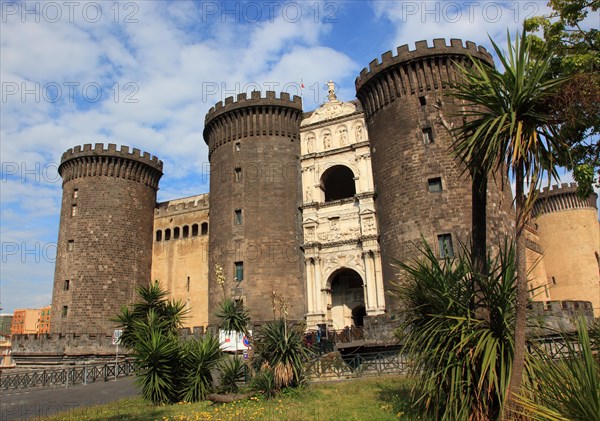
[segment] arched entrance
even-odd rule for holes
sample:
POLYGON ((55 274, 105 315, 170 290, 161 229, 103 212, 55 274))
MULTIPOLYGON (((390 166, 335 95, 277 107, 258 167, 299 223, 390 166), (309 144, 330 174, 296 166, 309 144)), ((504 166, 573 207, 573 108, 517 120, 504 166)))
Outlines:
POLYGON ((330 276, 329 281, 331 293, 330 298, 330 306, 329 319, 332 321, 334 329, 341 329, 354 326, 358 327, 363 325, 363 319, 366 314, 365 307, 363 281, 360 275, 355 270, 344 268, 335 272, 330 276))

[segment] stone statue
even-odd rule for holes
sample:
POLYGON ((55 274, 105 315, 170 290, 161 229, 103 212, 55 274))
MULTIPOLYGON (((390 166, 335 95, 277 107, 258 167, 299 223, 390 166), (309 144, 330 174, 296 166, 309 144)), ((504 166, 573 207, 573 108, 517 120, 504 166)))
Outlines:
POLYGON ((357 124, 355 128, 355 134, 356 142, 361 142, 363 139, 363 128, 361 124, 357 124))
POLYGON ((307 137, 307 153, 313 153, 314 149, 314 142, 315 138, 314 134, 310 133, 307 137))
POLYGON ((331 80, 327 83, 328 87, 328 97, 329 101, 336 101, 337 99, 337 97, 335 93, 335 86, 333 81, 331 80))
POLYGON ((347 129, 344 127, 342 127, 338 129, 338 133, 340 146, 345 146, 347 143, 347 129))
POLYGON ((331 136, 329 132, 325 132, 323 136, 323 140, 324 148, 327 149, 331 148, 331 136))

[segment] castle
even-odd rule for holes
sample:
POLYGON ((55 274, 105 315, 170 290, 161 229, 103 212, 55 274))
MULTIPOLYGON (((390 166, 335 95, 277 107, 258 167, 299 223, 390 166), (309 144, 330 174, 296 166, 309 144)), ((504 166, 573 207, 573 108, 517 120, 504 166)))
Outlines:
MULTIPOLYGON (((51 332, 61 334, 110 334, 115 325, 110 320, 122 307, 136 299, 135 288, 156 279, 191 310, 185 326, 202 327, 216 324, 214 312, 225 295, 244 302, 255 323, 273 319, 272 297, 274 293, 289 301, 288 318, 306 321, 308 330, 324 325, 333 330, 362 325, 370 318, 390 316, 400 305, 388 294, 398 276, 392 262, 413 257, 421 237, 434 246, 440 257, 457 252, 460 243, 469 241, 471 222, 471 183, 463 168, 450 154, 451 137, 438 121, 440 109, 454 124, 460 124, 461 102, 444 95, 455 76, 455 63, 465 63, 469 56, 493 65, 487 50, 470 42, 435 40, 432 48, 421 40, 412 51, 405 45, 372 61, 356 80, 357 101, 338 101, 331 82, 327 101, 313 112, 303 112, 301 97, 275 92, 243 94, 216 104, 206 115, 203 135, 210 151, 210 193, 158 203, 155 198, 163 168, 161 160, 137 149, 100 144, 73 147, 62 156, 59 172, 64 181, 52 306, 51 332), (216 267, 222 268, 226 284, 218 283, 216 267)), ((572 185, 543 191, 536 207, 537 218, 528 231, 532 300, 591 301, 597 317, 600 313, 600 293, 598 269, 599 237, 596 197, 578 200, 572 185)), ((510 183, 499 173, 488 186, 488 244, 494 247, 515 231, 510 183)))

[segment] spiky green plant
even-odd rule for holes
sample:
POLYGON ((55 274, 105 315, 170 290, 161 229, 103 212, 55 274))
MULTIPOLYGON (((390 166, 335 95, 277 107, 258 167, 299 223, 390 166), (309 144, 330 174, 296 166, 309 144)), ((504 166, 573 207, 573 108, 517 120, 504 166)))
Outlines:
POLYGON ((219 326, 221 330, 240 332, 246 334, 248 333, 248 326, 250 319, 249 313, 245 308, 243 302, 240 300, 234 300, 229 298, 222 301, 219 306, 219 310, 217 311, 216 316, 221 319, 219 326))
POLYGON ((223 353, 220 349, 220 344, 218 338, 212 334, 208 333, 198 340, 194 339, 188 341, 184 341, 182 345, 182 357, 181 362, 183 374, 182 379, 182 389, 181 398, 187 402, 196 402, 205 398, 212 388, 213 382, 212 371, 217 368, 223 357, 223 353))
MULTIPOLYGON (((557 179, 557 156, 569 157, 569 148, 560 135, 560 122, 551 110, 550 103, 556 96, 561 86, 567 79, 553 77, 551 69, 552 51, 546 50, 533 54, 531 42, 524 30, 513 42, 507 32, 508 44, 506 53, 490 38, 491 43, 503 69, 499 70, 473 58, 467 67, 458 65, 460 75, 452 93, 455 98, 464 101, 465 108, 461 115, 466 123, 457 128, 457 140, 453 145, 456 153, 474 174, 486 177, 491 171, 508 169, 514 174, 516 187, 515 191, 517 288, 514 331, 515 350, 508 399, 520 390, 525 362, 526 346, 525 330, 528 295, 525 228, 529 220, 540 184, 546 174, 557 179)), ((479 189, 479 194, 486 195, 485 189, 479 189)))
POLYGON ((506 244, 496 258, 488 260, 489 273, 485 276, 472 268, 471 254, 463 250, 456 258, 440 260, 428 244, 424 241, 420 248, 420 256, 407 263, 396 262, 403 274, 396 291, 407 310, 401 314, 403 323, 398 335, 403 344, 403 352, 407 353, 413 362, 413 369, 419 380, 413 392, 416 404, 424 414, 429 414, 440 420, 464 420, 497 419, 502 409, 510 376, 513 354, 512 328, 516 287, 515 255, 512 247, 506 244), (490 317, 479 320, 476 315, 482 307, 490 317))
POLYGON ((136 368, 136 382, 141 390, 142 397, 156 405, 174 402, 178 401, 178 393, 176 385, 178 379, 180 350, 176 335, 168 332, 168 322, 159 317, 154 309, 149 309, 146 319, 138 319, 133 322, 130 333, 135 344, 133 348, 136 368))
POLYGON ((246 366, 243 360, 236 356, 234 357, 225 359, 219 368, 220 376, 220 390, 224 393, 238 393, 239 389, 238 382, 242 381, 246 373, 246 366))
POLYGON ((532 363, 533 381, 524 388, 527 394, 521 395, 518 399, 524 409, 524 415, 535 421, 600 421, 600 362, 594 357, 594 352, 587 325, 584 319, 579 319, 578 324, 577 342, 567 335, 563 335, 563 341, 567 345, 559 350, 558 358, 554 358, 542 349, 537 349, 532 363))
POLYGON ((179 361, 182 356, 180 343, 178 337, 178 329, 187 312, 181 302, 167 299, 168 293, 157 281, 151 284, 137 289, 140 299, 130 307, 124 307, 118 315, 113 319, 124 330, 120 341, 132 351, 136 366, 136 382, 140 386, 143 398, 155 404, 160 404, 178 402, 180 398, 180 381, 182 377, 181 366, 179 361))
POLYGON ((251 389, 262 394, 266 399, 270 399, 277 395, 278 389, 272 370, 267 367, 265 367, 255 374, 250 383, 251 389))
POLYGON ((126 347, 132 349, 135 347, 135 342, 134 323, 138 320, 145 320, 150 310, 154 312, 156 317, 165 322, 161 324, 166 332, 175 332, 182 326, 182 322, 189 311, 185 309, 185 305, 181 301, 171 300, 167 300, 168 293, 157 280, 149 285, 137 288, 137 293, 140 299, 129 307, 124 306, 119 313, 112 319, 123 331, 120 341, 126 347))
POLYGON ((303 379, 304 371, 304 362, 308 355, 308 351, 303 343, 301 332, 297 329, 289 325, 287 321, 282 318, 270 322, 263 326, 257 335, 255 355, 257 364, 263 364, 267 362, 273 373, 275 382, 278 388, 287 387, 294 387, 300 385, 303 379))

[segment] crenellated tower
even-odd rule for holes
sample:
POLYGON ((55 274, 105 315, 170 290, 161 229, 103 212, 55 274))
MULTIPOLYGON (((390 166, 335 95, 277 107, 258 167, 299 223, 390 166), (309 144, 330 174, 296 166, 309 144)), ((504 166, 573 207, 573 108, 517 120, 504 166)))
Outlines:
MULTIPOLYGON (((392 264, 395 259, 406 261, 415 250, 414 244, 420 242, 421 235, 436 249, 440 256, 458 250, 460 241, 466 244, 470 239, 471 215, 471 181, 463 166, 451 154, 452 138, 441 123, 441 115, 450 124, 458 125, 462 123, 461 118, 456 116, 461 110, 462 103, 446 95, 451 83, 456 80, 456 63, 467 64, 469 55, 493 67, 493 60, 487 51, 471 42, 464 45, 461 40, 453 39, 448 46, 444 39, 435 39, 431 48, 425 40, 417 42, 413 51, 406 44, 398 48, 395 57, 390 50, 382 55, 381 62, 376 59, 371 62, 368 69, 363 69, 355 83, 358 97, 364 110, 371 144, 372 161, 382 254, 382 266, 386 291, 393 286, 389 283, 397 279, 398 275, 392 264)), ((499 174, 494 181, 491 177, 488 198, 488 241, 492 247, 506 234, 512 232, 511 202, 512 198, 508 183, 499 174)))
POLYGON ((598 221, 597 196, 595 192, 586 199, 579 198, 577 194, 577 185, 573 183, 545 188, 541 191, 534 207, 535 223, 538 233, 539 243, 543 251, 543 258, 550 294, 553 300, 579 300, 583 298, 592 302, 593 309, 596 317, 600 316, 600 230, 598 221))
POLYGON ((114 325, 111 320, 123 306, 135 301, 135 288, 150 283, 153 235, 152 231, 158 184, 162 174, 162 161, 146 152, 124 146, 118 149, 114 143, 105 148, 103 144, 86 144, 68 150, 63 154, 58 171, 63 180, 63 189, 52 304, 51 329, 52 333, 111 333, 114 325))
POLYGON ((306 298, 299 246, 301 242, 299 208, 301 204, 300 167, 300 123, 302 116, 302 103, 300 97, 282 93, 278 99, 273 91, 267 91, 263 98, 260 92, 252 92, 250 98, 245 94, 226 98, 225 103, 219 102, 206 114, 204 136, 209 149, 211 206, 210 213, 211 228, 209 234, 209 321, 215 322, 215 312, 224 296, 244 301, 254 322, 272 320, 273 312, 271 301, 273 292, 286 298, 290 305, 288 318, 300 320, 306 313, 306 298), (218 284, 215 272, 216 265, 223 267, 225 286, 218 284))

